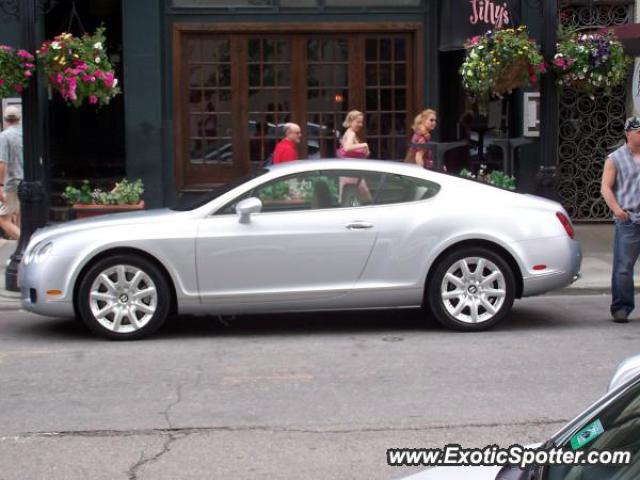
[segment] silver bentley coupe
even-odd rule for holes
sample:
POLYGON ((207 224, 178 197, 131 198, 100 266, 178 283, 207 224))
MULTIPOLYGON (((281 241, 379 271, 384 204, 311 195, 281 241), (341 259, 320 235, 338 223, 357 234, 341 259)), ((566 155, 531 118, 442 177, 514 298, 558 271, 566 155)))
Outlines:
POLYGON ((566 212, 557 202, 509 191, 466 179, 395 162, 366 160, 307 160, 266 167, 247 177, 203 195, 189 205, 74 221, 37 230, 27 248, 18 274, 24 309, 49 316, 79 316, 92 331, 112 339, 138 339, 156 331, 170 314, 235 314, 390 308, 420 308, 446 327, 463 331, 480 331, 494 326, 508 315, 515 299, 562 288, 578 278, 582 254, 566 212))

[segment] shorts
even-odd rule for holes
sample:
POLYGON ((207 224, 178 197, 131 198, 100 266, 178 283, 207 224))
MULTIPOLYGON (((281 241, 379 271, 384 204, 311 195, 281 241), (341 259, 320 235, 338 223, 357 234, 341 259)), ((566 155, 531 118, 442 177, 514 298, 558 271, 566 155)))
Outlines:
POLYGON ((20 203, 18 199, 17 192, 13 191, 6 192, 5 190, 4 195, 4 201, 0 202, 0 216, 9 216, 20 212, 20 203))

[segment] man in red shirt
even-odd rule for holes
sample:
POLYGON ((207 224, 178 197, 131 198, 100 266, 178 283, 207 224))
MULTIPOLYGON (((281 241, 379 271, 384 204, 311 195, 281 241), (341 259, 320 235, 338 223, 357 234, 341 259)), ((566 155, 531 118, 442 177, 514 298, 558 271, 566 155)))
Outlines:
POLYGON ((302 134, 300 126, 294 123, 286 123, 284 126, 284 132, 285 136, 276 146, 273 155, 273 163, 276 164, 292 161, 296 161, 298 159, 297 146, 301 141, 301 136, 302 134))

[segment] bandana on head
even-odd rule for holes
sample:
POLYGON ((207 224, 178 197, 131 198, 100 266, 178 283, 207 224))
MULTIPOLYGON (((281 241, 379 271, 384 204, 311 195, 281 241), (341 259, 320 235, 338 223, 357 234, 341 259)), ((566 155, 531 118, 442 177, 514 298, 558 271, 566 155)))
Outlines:
POLYGON ((624 130, 627 131, 631 131, 640 130, 640 117, 638 116, 634 116, 628 118, 625 123, 624 130))

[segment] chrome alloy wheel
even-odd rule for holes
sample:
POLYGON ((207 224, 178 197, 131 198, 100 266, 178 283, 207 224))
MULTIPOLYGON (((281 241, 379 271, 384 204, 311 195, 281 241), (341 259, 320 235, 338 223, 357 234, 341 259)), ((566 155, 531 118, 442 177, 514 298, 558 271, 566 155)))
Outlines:
POLYGON ((129 265, 115 265, 99 273, 90 287, 89 304, 91 311, 95 318, 104 328, 115 333, 131 333, 143 328, 154 316, 158 303, 158 295, 156 286, 148 274, 139 268, 129 265))
POLYGON ((442 280, 440 292, 443 304, 448 313, 457 320, 464 323, 481 323, 491 320, 500 310, 505 302, 506 292, 506 283, 504 274, 493 262, 481 257, 468 257, 459 260, 452 264, 446 272, 442 280))

